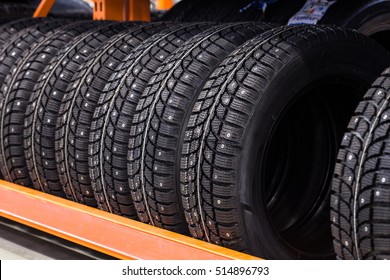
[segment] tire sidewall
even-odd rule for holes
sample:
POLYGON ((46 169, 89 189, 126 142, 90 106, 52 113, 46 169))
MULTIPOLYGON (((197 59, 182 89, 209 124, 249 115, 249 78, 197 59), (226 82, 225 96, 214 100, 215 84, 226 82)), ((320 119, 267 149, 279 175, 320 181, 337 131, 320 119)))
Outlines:
POLYGON ((388 30, 390 29, 390 22, 389 18, 390 14, 390 0, 373 0, 371 1, 340 1, 332 6, 321 21, 321 24, 335 24, 347 28, 355 29, 364 34, 370 36, 378 32, 388 30))

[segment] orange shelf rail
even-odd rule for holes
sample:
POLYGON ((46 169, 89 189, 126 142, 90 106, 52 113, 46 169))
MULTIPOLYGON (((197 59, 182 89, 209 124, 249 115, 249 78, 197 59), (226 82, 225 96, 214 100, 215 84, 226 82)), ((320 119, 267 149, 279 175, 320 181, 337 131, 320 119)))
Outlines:
POLYGON ((258 258, 168 231, 93 208, 24 187, 0 180, 0 216, 20 223, 109 255, 120 259, 185 260, 254 260, 258 258))

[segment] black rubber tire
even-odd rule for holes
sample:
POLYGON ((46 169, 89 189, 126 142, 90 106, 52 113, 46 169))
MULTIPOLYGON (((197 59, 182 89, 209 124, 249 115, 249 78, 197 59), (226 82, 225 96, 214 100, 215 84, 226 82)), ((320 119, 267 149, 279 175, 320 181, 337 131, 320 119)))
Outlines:
MULTIPOLYGON (((334 25, 346 28, 354 29, 366 35, 371 37, 383 45, 390 51, 390 44, 388 39, 390 35, 390 0, 357 0, 353 1, 347 0, 337 0, 328 10, 318 24, 330 25, 334 25)), ((306 0, 298 0, 294 1, 286 0, 281 0, 270 6, 265 16, 265 20, 276 23, 287 24, 290 18, 302 8, 306 2, 306 0)))
POLYGON ((29 4, 24 3, 21 1, 1 1, 0 4, 0 15, 1 19, 8 20, 15 20, 21 18, 27 17, 31 17, 33 14, 35 10, 33 6, 29 4))
MULTIPOLYGON (((182 21, 189 22, 194 21, 193 18, 198 18, 199 16, 199 10, 202 6, 203 2, 205 2, 205 0, 182 0, 176 4, 161 17, 161 21, 184 22, 182 21)), ((212 5, 213 0, 209 1, 209 5, 212 5)))
POLYGON ((233 1, 219 0, 183 0, 178 3, 160 19, 167 21, 184 22, 211 21, 214 22, 229 22, 252 21, 274 22, 275 23, 286 24, 289 18, 292 16, 302 7, 306 0, 298 0, 294 1, 288 0, 280 0, 275 3, 268 4, 264 13, 257 5, 247 6, 253 2, 253 0, 237 0, 233 1))
MULTIPOLYGON (((6 76, 8 75, 11 68, 14 65, 18 58, 22 56, 24 52, 30 49, 38 44, 42 41, 45 36, 49 36, 55 32, 59 28, 64 25, 68 24, 68 21, 58 20, 60 21, 51 21, 42 23, 34 27, 28 28, 18 32, 15 36, 11 36, 5 44, 1 47, 0 52, 0 86, 2 86, 4 82, 6 76)), ((0 111, 3 109, 0 107, 0 111)))
POLYGON ((343 0, 337 1, 325 16, 321 22, 321 24, 335 24, 347 28, 354 29, 366 35, 371 37, 386 47, 387 50, 390 50, 390 45, 389 41, 390 33, 390 0, 380 0, 382 1, 374 0, 362 0, 354 1, 343 0))
POLYGON ((0 26, 0 48, 9 40, 10 40, 12 36, 25 29, 30 28, 43 23, 49 22, 55 20, 48 18, 25 18, 23 19, 18 20, 10 22, 9 22, 0 26))
MULTIPOLYGON (((242 0, 232 1, 216 0, 212 1, 200 0, 195 1, 191 0, 183 0, 172 8, 163 18, 163 20, 181 21, 209 21, 226 22, 249 21, 260 21, 271 22, 281 24, 287 24, 290 18, 300 10, 306 2, 306 0, 280 0, 275 3, 268 5, 265 14, 254 6, 241 13, 240 10, 248 5, 253 0, 242 0)), ((353 1, 347 0, 338 0, 328 10, 318 24, 334 25, 347 28, 355 29, 364 34, 370 36, 390 50, 390 20, 390 0, 357 0, 353 1)))
MULTIPOLYGON (((0 87, 2 87, 5 79, 11 68, 20 56, 33 45, 38 43, 48 32, 52 32, 63 25, 67 23, 67 21, 61 20, 56 21, 43 19, 26 19, 18 21, 0 27, 0 31, 2 31, 1 39, 5 41, 0 47, 0 87), (28 24, 33 27, 26 28, 28 24)), ((4 98, 3 94, 3 90, 0 90, 0 114, 2 114, 3 106, 1 102, 4 98)), ((4 179, 4 176, 0 173, 0 177, 4 179)), ((5 179, 12 180, 8 177, 5 177, 5 179)))
POLYGON ((129 163, 128 167, 130 184, 134 203, 140 220, 162 228, 181 233, 188 234, 188 230, 184 215, 180 197, 180 157, 182 129, 187 119, 187 109, 200 91, 208 77, 216 66, 232 51, 238 46, 263 31, 271 28, 270 25, 265 25, 258 23, 235 23, 220 25, 210 28, 189 40, 164 61, 154 74, 141 96, 131 125, 129 147, 129 163))
MULTIPOLYGON (((92 7, 85 2, 81 0, 56 0, 49 14, 50 17, 58 18, 59 17, 66 18, 92 20, 93 12, 92 7)), ((34 6, 37 7, 41 0, 34 0, 34 6)))
POLYGON ((390 23, 389 19, 390 11, 390 0, 359 0, 351 2, 347 0, 340 0, 333 4, 323 18, 320 23, 325 24, 336 24, 343 27, 355 29, 366 35, 370 35, 379 31, 388 30, 390 29, 390 23), (378 18, 384 16, 380 21, 375 20, 378 18))
POLYGON ((146 24, 132 28, 115 36, 98 50, 93 55, 88 62, 84 63, 77 72, 69 85, 62 102, 57 120, 55 144, 57 167, 59 174, 61 183, 68 198, 77 202, 91 206, 98 207, 97 200, 105 200, 103 194, 96 194, 96 199, 92 188, 88 162, 88 153, 89 135, 93 116, 95 108, 101 93, 118 66, 134 48, 140 44, 149 37, 168 27, 168 24, 163 23, 159 24, 146 24))
POLYGON ((210 24, 179 24, 163 31, 144 41, 141 45, 134 49, 131 53, 120 65, 110 79, 99 99, 95 112, 91 128, 89 149, 90 153, 89 159, 92 184, 95 193, 104 194, 105 200, 99 202, 99 208, 121 215, 132 218, 137 216, 131 197, 127 172, 127 154, 131 123, 139 98, 146 87, 154 72, 169 55, 190 38, 211 26, 210 24), (102 160, 107 154, 112 155, 109 160, 102 160), (114 194, 115 199, 111 199, 114 194))
POLYGON ((112 37, 121 32, 130 28, 135 24, 129 23, 119 23, 105 22, 87 32, 80 35, 70 42, 62 49, 45 69, 31 95, 28 104, 25 117, 24 134, 24 141, 25 155, 28 169, 35 188, 45 192, 65 197, 62 186, 60 183, 55 157, 55 132, 58 114, 64 94, 74 75, 84 62, 101 46, 112 37), (46 121, 50 119, 50 124, 46 121), (39 126, 40 130, 36 130, 39 126))
POLYGON ((242 21, 243 18, 239 18, 239 14, 240 7, 244 7, 253 0, 222 1, 224 0, 182 0, 169 10, 160 20, 166 21, 183 22, 222 22, 231 21, 230 16, 233 16, 237 19, 234 21, 242 21))
POLYGON ((20 56, 11 69, 5 79, 0 97, 1 110, 0 115, 0 163, 3 176, 9 181, 28 187, 32 188, 33 184, 30 178, 24 154, 24 143, 23 138, 24 118, 28 101, 40 75, 53 58, 63 46, 76 36, 87 31, 95 26, 96 22, 91 21, 89 22, 82 22, 66 25, 61 28, 42 37, 39 43, 33 45, 20 56))
POLYGON ((352 31, 316 26, 297 26, 279 28, 259 36, 235 51, 216 69, 205 85, 192 111, 185 134, 182 156, 181 188, 187 220, 194 236, 241 251, 269 259, 324 258, 334 258, 330 229, 329 214, 330 183, 339 140, 354 108, 372 81, 390 62, 387 52, 368 38, 352 31))
MULTIPOLYGON (((19 33, 18 32, 24 30, 22 29, 30 28, 33 26, 37 25, 44 22, 50 21, 50 19, 42 18, 35 18, 33 19, 29 18, 25 18, 27 19, 22 19, 17 21, 4 23, 4 24, 0 26, 0 56, 3 56, 5 50, 3 50, 3 46, 9 41, 13 41, 17 39, 19 38, 11 38, 15 35, 19 33)), ((4 178, 0 171, 0 179, 4 178)), ((3 68, 2 67, 3 72, 2 73, 6 72, 7 71, 3 68)), ((0 79, 4 79, 5 77, 6 76, 2 76, 0 79)), ((2 83, 3 82, 0 82, 0 87, 2 83)), ((0 61, 0 64, 2 64, 2 61, 0 61)))
POLYGON ((348 131, 344 136, 338 156, 332 186, 331 211, 332 232, 334 239, 334 249, 339 259, 390 259, 390 193, 389 189, 390 175, 390 125, 389 121, 390 111, 389 101, 390 97, 390 69, 387 69, 374 83, 357 108, 354 116, 349 123, 348 131))

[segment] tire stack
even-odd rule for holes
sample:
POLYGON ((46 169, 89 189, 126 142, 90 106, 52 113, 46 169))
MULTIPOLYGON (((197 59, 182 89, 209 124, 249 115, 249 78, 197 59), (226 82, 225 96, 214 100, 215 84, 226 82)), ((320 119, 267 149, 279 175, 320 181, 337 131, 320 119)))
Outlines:
MULTIPOLYGON (((355 108, 373 81, 390 63, 390 56, 385 49, 371 39, 354 31, 324 26, 278 26, 261 22, 213 23, 132 22, 128 23, 54 20, 36 20, 22 20, 2 26, 0 53, 0 160, 1 172, 6 180, 159 227, 234 249, 270 259, 329 259, 335 257, 329 217, 331 182, 339 146, 346 126, 355 108)), ((359 112, 372 113, 371 102, 359 112)), ((339 207, 331 213, 342 213, 339 207)))

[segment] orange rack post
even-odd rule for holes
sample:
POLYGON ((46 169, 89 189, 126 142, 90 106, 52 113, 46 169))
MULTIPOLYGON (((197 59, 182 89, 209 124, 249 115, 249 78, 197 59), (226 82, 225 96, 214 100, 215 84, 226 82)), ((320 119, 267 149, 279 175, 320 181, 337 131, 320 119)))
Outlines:
POLYGON ((33 17, 47 17, 51 9, 55 2, 55 0, 41 0, 41 1, 34 14, 33 17))
POLYGON ((149 0, 93 0, 94 4, 94 9, 93 16, 95 20, 112 20, 125 21, 129 20, 134 21, 150 21, 150 4, 149 0))
POLYGON ((115 257, 121 259, 188 259, 195 260, 199 259, 230 260, 236 259, 247 260, 253 260, 258 258, 188 237, 115 215, 31 189, 0 180, 0 216, 26 225, 73 242, 115 257))

